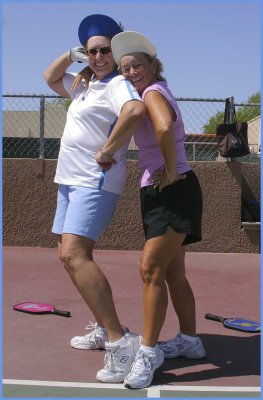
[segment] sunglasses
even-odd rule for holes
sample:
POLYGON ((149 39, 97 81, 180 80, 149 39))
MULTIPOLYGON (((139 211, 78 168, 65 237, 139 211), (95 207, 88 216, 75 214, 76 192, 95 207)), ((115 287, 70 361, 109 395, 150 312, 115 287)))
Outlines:
POLYGON ((109 47, 101 47, 100 49, 96 48, 87 49, 86 51, 87 55, 95 56, 98 52, 99 53, 103 55, 105 55, 111 53, 111 48, 109 47))

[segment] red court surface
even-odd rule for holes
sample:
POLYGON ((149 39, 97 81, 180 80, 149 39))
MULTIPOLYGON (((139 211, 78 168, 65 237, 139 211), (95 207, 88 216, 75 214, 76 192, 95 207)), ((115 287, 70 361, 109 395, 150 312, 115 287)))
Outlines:
MULTIPOLYGON (((181 397, 260 397, 260 335, 239 332, 227 329, 220 323, 206 320, 203 315, 209 313, 232 317, 244 317, 260 321, 260 256, 256 254, 235 254, 187 253, 186 260, 187 275, 190 281, 196 297, 197 321, 197 332, 202 339, 208 355, 204 360, 169 359, 157 370, 151 387, 146 390, 125 390, 122 385, 99 384, 95 378, 97 370, 103 367, 104 351, 90 352, 72 349, 69 343, 72 336, 85 334, 85 325, 94 320, 57 257, 56 249, 38 248, 16 248, 4 247, 3 253, 3 397, 181 397), (59 309, 71 311, 72 318, 67 318, 54 315, 32 315, 14 311, 12 305, 27 301, 34 301, 53 304, 59 309)), ((117 310, 122 324, 128 326, 131 331, 143 333, 142 285, 139 273, 140 251, 114 251, 96 250, 95 259, 111 282, 117 310)), ((178 328, 178 322, 170 303, 160 340, 166 340, 176 335, 178 328)))

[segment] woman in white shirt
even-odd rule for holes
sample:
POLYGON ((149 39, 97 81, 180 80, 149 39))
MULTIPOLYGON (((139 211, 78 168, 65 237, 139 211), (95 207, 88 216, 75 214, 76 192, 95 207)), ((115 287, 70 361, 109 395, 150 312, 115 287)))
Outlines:
MULTIPOLYGON (((67 114, 67 121, 61 141, 55 180, 58 185, 58 193, 57 208, 52 231, 59 235, 58 244, 59 256, 75 285, 93 314, 96 322, 91 333, 81 337, 74 337, 71 341, 72 347, 90 350, 106 347, 107 358, 114 354, 113 362, 115 367, 110 375, 104 368, 96 376, 102 381, 122 382, 127 374, 140 344, 140 336, 124 331, 117 316, 113 300, 110 284, 93 258, 94 246, 112 219, 119 197, 125 182, 125 156, 128 144, 127 143, 115 154, 116 162, 109 171, 98 165, 95 159, 96 152, 101 149, 111 133, 131 136, 144 116, 145 108, 138 94, 131 84, 117 72, 117 67, 111 52, 111 38, 122 30, 114 20, 105 15, 95 14, 83 19, 79 27, 78 34, 82 48, 74 48, 58 57, 44 72, 44 77, 51 88, 61 96, 73 98, 67 114), (66 72, 73 61, 88 62, 93 75, 88 87, 81 86, 75 92, 71 88, 76 74, 66 72)), ((105 162, 109 155, 105 154, 105 162)))

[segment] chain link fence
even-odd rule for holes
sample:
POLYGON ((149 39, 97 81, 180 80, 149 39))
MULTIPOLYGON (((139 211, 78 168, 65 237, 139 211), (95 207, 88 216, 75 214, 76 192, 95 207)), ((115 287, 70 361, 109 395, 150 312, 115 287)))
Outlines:
MULTIPOLYGON (((57 159, 61 138, 66 120, 68 101, 60 96, 40 95, 14 95, 4 94, 2 104, 2 122, 3 158, 34 158, 57 159)), ((216 124, 223 123, 225 100, 221 99, 176 98, 182 114, 186 132, 186 154, 189 161, 210 161, 220 160, 215 135, 216 124)), ((256 103, 235 104, 238 121, 248 121, 248 137, 250 149, 250 154, 237 160, 239 161, 260 162, 260 125, 261 121, 260 110, 260 104, 256 103)), ((128 159, 137 159, 138 151, 132 138, 129 148, 128 159)))

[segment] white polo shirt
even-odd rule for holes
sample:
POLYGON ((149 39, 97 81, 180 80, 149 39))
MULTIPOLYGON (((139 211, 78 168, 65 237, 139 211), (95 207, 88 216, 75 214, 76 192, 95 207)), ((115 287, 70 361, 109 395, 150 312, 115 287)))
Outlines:
POLYGON ((73 100, 69 108, 67 115, 67 120, 62 138, 58 160, 56 173, 54 181, 59 184, 91 187, 108 191, 115 193, 121 193, 125 183, 126 175, 126 154, 129 142, 126 144, 113 155, 116 162, 109 171, 102 170, 95 160, 95 155, 103 146, 110 134, 115 124, 123 106, 127 101, 134 100, 142 100, 130 82, 116 72, 106 76, 104 80, 91 80, 88 88, 82 88, 78 89, 74 92, 70 89, 76 75, 72 73, 66 73, 63 78, 63 85, 73 100))

